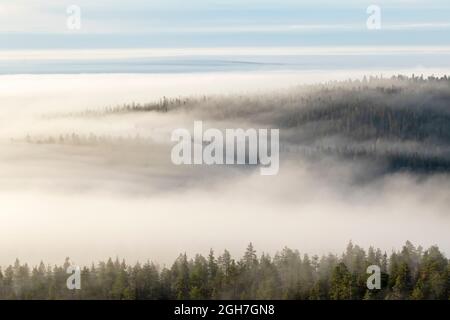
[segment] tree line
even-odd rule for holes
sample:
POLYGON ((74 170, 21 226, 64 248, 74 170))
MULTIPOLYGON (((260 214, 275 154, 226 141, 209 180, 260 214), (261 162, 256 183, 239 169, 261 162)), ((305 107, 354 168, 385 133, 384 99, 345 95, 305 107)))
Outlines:
MULTIPOLYGON (((338 158, 372 160, 386 167, 386 172, 407 171, 423 173, 450 173, 450 79, 447 75, 440 77, 407 76, 399 75, 390 78, 374 77, 365 77, 361 80, 335 81, 319 84, 298 86, 287 90, 257 94, 226 95, 170 98, 164 97, 158 101, 147 103, 134 103, 94 110, 87 110, 77 113, 58 114, 62 117, 99 117, 135 113, 156 112, 163 113, 180 112, 205 121, 229 121, 238 124, 244 124, 262 128, 279 128, 281 133, 280 141, 291 146, 313 147, 317 156, 330 155, 338 158), (404 150, 405 145, 415 146, 413 151, 404 150), (387 147, 389 152, 377 147, 382 144, 387 147), (333 145, 331 149, 327 144, 331 141, 333 145)), ((74 134, 57 137, 27 137, 25 141, 34 143, 71 144, 87 144, 110 143, 110 139, 94 136, 84 137, 74 134)))
POLYGON ((0 270, 0 299, 200 299, 305 299, 318 300, 322 299, 343 300, 378 299, 450 299, 450 265, 448 260, 436 245, 425 250, 421 247, 415 247, 409 240, 400 251, 393 251, 389 256, 378 249, 371 247, 366 251, 361 247, 350 242, 342 255, 329 254, 323 256, 303 254, 286 247, 272 257, 265 253, 258 255, 253 245, 249 244, 243 256, 235 260, 227 250, 217 257, 212 249, 207 257, 198 254, 191 258, 181 253, 170 267, 162 267, 152 262, 129 264, 116 258, 81 268, 81 290, 68 290, 66 283, 69 276, 66 271, 71 264, 69 257, 62 266, 45 265, 42 261, 38 266, 31 267, 16 260, 14 264, 0 270), (381 289, 368 290, 366 281, 369 275, 366 268, 371 265, 378 265, 381 271, 381 289))

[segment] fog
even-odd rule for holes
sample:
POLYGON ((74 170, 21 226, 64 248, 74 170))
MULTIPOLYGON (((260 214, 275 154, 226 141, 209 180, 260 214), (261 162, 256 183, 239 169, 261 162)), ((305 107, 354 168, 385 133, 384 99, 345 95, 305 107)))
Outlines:
MULTIPOLYGON (((450 181, 447 174, 416 177, 413 173, 391 173, 364 183, 356 183, 354 177, 374 169, 371 164, 364 162, 348 162, 332 158, 310 162, 294 151, 280 154, 280 173, 275 176, 260 176, 258 167, 238 166, 174 166, 169 158, 171 149, 170 132, 177 127, 192 130, 194 120, 202 120, 210 128, 276 126, 279 114, 275 109, 260 116, 255 108, 254 114, 216 116, 224 112, 214 110, 214 105, 189 111, 181 109, 170 112, 134 112, 88 117, 63 115, 128 103, 158 101, 164 97, 202 97, 206 95, 221 95, 233 102, 233 95, 260 95, 306 83, 363 77, 364 71, 337 72, 295 72, 126 75, 8 75, 0 76, 0 250, 0 265, 12 263, 15 258, 35 264, 42 260, 49 263, 61 263, 67 255, 77 264, 86 264, 110 257, 126 258, 130 262, 149 259, 162 263, 171 263, 180 252, 205 253, 211 248, 219 252, 227 248, 234 254, 241 254, 249 241, 253 242, 257 250, 272 253, 286 245, 306 253, 341 253, 350 239, 362 246, 374 245, 388 251, 401 247, 406 240, 427 247, 436 243, 446 254, 450 253, 449 227, 450 181), (95 143, 77 142, 57 139, 73 134, 82 137, 95 136, 95 143)), ((296 144, 300 130, 285 128, 289 133, 281 136, 290 144, 296 144)))

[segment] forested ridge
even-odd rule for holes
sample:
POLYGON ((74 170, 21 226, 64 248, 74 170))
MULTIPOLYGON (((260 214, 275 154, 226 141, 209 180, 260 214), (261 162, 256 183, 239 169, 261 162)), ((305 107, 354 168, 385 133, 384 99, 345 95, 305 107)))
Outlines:
MULTIPOLYGON (((450 172, 450 78, 446 76, 441 77, 405 76, 400 75, 389 78, 371 77, 360 80, 336 81, 320 84, 299 86, 282 91, 253 94, 242 94, 193 97, 163 98, 156 102, 148 103, 133 103, 112 107, 74 112, 44 115, 47 119, 104 117, 155 112, 163 114, 177 113, 212 124, 221 122, 232 123, 238 127, 268 128, 279 128, 281 150, 301 150, 301 156, 312 157, 332 156, 346 160, 367 160, 384 166, 384 172, 407 171, 423 173, 450 172)), ((68 132, 58 136, 28 136, 23 140, 30 143, 70 144, 77 145, 107 143, 146 143, 145 138, 137 135, 126 138, 105 137, 97 134, 81 135, 76 132, 68 132)))
POLYGON ((450 299, 450 265, 448 260, 436 245, 425 250, 421 247, 415 247, 409 240, 400 251, 393 251, 389 254, 371 246, 367 251, 350 242, 342 255, 329 254, 320 257, 316 255, 301 254, 296 250, 285 248, 278 252, 273 257, 264 253, 258 255, 252 244, 248 246, 243 256, 239 259, 234 259, 226 249, 221 255, 216 256, 212 250, 207 257, 198 254, 191 258, 182 253, 170 267, 161 267, 152 262, 129 264, 116 258, 87 267, 81 267, 81 290, 67 290, 66 282, 69 275, 65 272, 71 264, 69 257, 62 266, 45 265, 42 261, 38 266, 31 267, 18 261, 0 271, 0 299, 7 299, 315 299, 334 299, 338 300, 361 299, 450 299), (381 290, 367 290, 368 265, 378 265, 381 270, 381 290))

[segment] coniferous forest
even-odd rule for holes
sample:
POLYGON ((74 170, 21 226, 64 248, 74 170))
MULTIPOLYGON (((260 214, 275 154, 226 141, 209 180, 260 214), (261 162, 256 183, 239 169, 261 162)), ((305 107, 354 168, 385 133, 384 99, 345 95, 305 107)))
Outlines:
MULTIPOLYGON (((373 248, 365 249, 350 243, 342 255, 331 254, 323 256, 302 254, 286 247, 272 256, 263 252, 264 248, 257 250, 250 244, 242 257, 234 257, 228 251, 192 256, 182 254, 170 265, 160 265, 158 261, 131 263, 117 258, 81 267, 81 290, 68 290, 66 283, 69 274, 65 271, 73 263, 68 257, 63 265, 29 265, 18 260, 14 264, 0 269, 0 299, 304 299, 355 299, 450 299, 450 269, 448 260, 437 246, 422 248, 408 242, 399 251, 387 252, 373 248), (376 265, 381 268, 381 290, 367 289, 367 266, 376 265)), ((75 120, 117 121, 123 116, 144 116, 149 113, 167 116, 181 115, 189 120, 204 119, 210 123, 228 121, 260 127, 281 128, 281 156, 315 161, 328 157, 351 161, 368 160, 367 168, 382 168, 365 173, 365 181, 374 181, 379 176, 402 172, 427 176, 439 173, 446 182, 450 168, 450 78, 396 76, 389 79, 375 78, 296 87, 282 92, 253 95, 211 96, 172 99, 164 98, 155 103, 126 105, 72 113, 43 114, 44 121, 75 120)), ((149 153, 155 146, 151 136, 134 134, 116 136, 103 133, 82 133, 69 130, 58 134, 27 134, 24 138, 11 140, 19 146, 44 147, 48 146, 61 147, 58 151, 97 152, 104 164, 117 163, 126 152, 137 157, 128 159, 136 167, 150 167, 147 157, 142 160, 136 155, 149 153), (116 149, 119 154, 117 158, 107 156, 116 149)), ((432 190, 445 190, 448 185, 444 184, 432 190)))
POLYGON ((52 266, 41 263, 37 266, 30 266, 17 260, 11 265, 0 271, 0 299, 7 299, 208 299, 302 299, 309 300, 416 299, 442 299, 446 300, 450 298, 450 265, 448 260, 436 245, 426 249, 407 241, 401 250, 388 253, 371 247, 367 251, 351 242, 347 246, 345 252, 340 255, 330 254, 321 256, 304 254, 286 247, 272 256, 264 253, 259 254, 250 242, 241 259, 234 259, 227 250, 218 256, 211 250, 207 257, 198 254, 193 258, 181 253, 170 267, 162 267, 152 262, 138 263, 131 265, 116 258, 81 268, 81 290, 68 290, 66 283, 68 276, 66 270, 72 264, 69 258, 60 266, 52 266), (367 269, 368 265, 378 265, 381 270, 381 290, 369 290, 366 283, 368 276, 367 269))
MULTIPOLYGON (((134 103, 92 110, 64 113, 56 113, 41 115, 45 120, 78 119, 88 120, 153 113, 172 115, 181 114, 213 123, 224 121, 231 121, 237 125, 280 128, 281 132, 281 152, 292 153, 307 160, 316 160, 325 157, 332 157, 345 160, 360 160, 374 162, 383 167, 382 174, 403 171, 419 173, 448 173, 450 169, 450 118, 448 104, 450 100, 450 80, 449 76, 437 77, 409 76, 399 75, 390 78, 374 77, 365 77, 361 80, 331 81, 327 83, 294 87, 286 90, 255 95, 229 95, 169 98, 163 97, 157 102, 142 104, 134 103)), ((82 135, 75 132, 68 132, 55 136, 29 135, 16 141, 37 144, 82 146, 109 145, 125 144, 132 145, 148 145, 152 140, 140 135, 116 137, 91 133, 82 135)))

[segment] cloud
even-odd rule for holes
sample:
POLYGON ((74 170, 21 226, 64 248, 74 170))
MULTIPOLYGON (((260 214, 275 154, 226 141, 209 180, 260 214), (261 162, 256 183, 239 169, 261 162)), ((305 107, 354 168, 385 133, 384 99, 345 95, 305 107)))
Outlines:
MULTIPOLYGON (((237 253, 250 241, 269 254, 285 245, 314 253, 339 252, 350 238, 363 246, 375 245, 388 251, 392 247, 400 247, 406 239, 427 246, 437 243, 448 253, 448 208, 450 204, 448 176, 435 176, 421 179, 409 174, 392 175, 364 184, 354 184, 354 175, 369 170, 365 163, 356 164, 331 158, 311 163, 295 154, 283 155, 279 176, 261 177, 258 170, 238 167, 216 167, 174 166, 170 160, 170 131, 176 127, 192 128, 194 118, 202 117, 208 126, 260 126, 262 122, 275 121, 280 114, 295 115, 289 106, 270 105, 272 112, 259 114, 250 100, 244 109, 230 94, 264 91, 266 97, 275 84, 281 88, 298 82, 301 78, 269 74, 231 74, 194 75, 70 75, 2 76, 0 96, 5 105, 0 115, 1 124, 0 185, 0 238, 1 264, 11 263, 16 257, 34 264, 42 259, 51 263, 61 262, 68 254, 77 263, 86 264, 108 256, 120 256, 130 261, 152 259, 169 263, 181 252, 206 253, 212 246, 217 252, 227 248, 237 253), (43 117, 58 111, 63 114, 127 102, 146 102, 162 95, 177 97, 205 94, 223 94, 228 106, 226 117, 216 117, 221 111, 211 105, 193 112, 182 110, 166 113, 149 112, 88 117, 43 117), (34 137, 56 137, 74 133, 81 136, 109 137, 117 143, 72 144, 68 143, 26 143, 22 140, 28 134, 34 137), (130 143, 137 134, 147 139, 146 145, 130 143)), ((324 79, 336 78, 327 72, 324 79)), ((343 71, 342 76, 346 78, 350 73, 343 71)))
MULTIPOLYGON (((219 1, 190 1, 189 6, 185 6, 183 1, 155 1, 145 2, 136 0, 124 2, 120 1, 113 1, 94 3, 84 0, 80 0, 75 3, 81 8, 82 27, 78 34, 92 34, 131 33, 136 34, 170 32, 183 34, 190 33, 270 33, 298 33, 324 31, 347 31, 364 30, 367 16, 365 10, 370 3, 363 5, 356 1, 339 2, 339 5, 329 1, 317 1, 313 4, 289 0, 283 1, 233 1, 229 2, 219 1)), ((3 22, 0 28, 0 32, 45 33, 66 33, 67 6, 75 4, 68 0, 60 1, 48 0, 33 4, 28 1, 19 0, 12 3, 0 2, 0 16, 3 22)), ((431 17, 424 21, 421 14, 428 9, 433 14, 433 5, 439 7, 441 11, 450 10, 445 2, 435 0, 431 2, 415 1, 389 1, 377 3, 389 14, 389 23, 383 24, 385 30, 440 30, 449 28, 449 21, 434 21, 431 17), (403 7, 408 13, 408 22, 401 13, 403 7)))

